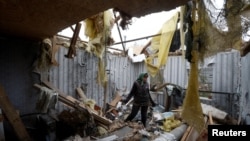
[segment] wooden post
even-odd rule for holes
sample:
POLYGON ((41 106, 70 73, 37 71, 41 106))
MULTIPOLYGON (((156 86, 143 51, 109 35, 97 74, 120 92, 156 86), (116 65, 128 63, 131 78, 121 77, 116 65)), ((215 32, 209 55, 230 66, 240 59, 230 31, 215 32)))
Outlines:
POLYGON ((32 141, 29 135, 26 130, 26 129, 15 109, 6 95, 3 87, 0 84, 0 106, 1 108, 5 114, 8 120, 12 126, 17 136, 20 140, 21 141, 32 141))
POLYGON ((65 57, 70 58, 72 58, 76 56, 76 47, 75 47, 77 39, 78 36, 81 28, 81 23, 77 23, 76 26, 73 36, 71 40, 71 41, 68 53, 69 54, 65 55, 65 57))
POLYGON ((81 100, 85 101, 86 99, 87 101, 87 98, 83 91, 79 86, 77 89, 76 87, 76 91, 81 100))

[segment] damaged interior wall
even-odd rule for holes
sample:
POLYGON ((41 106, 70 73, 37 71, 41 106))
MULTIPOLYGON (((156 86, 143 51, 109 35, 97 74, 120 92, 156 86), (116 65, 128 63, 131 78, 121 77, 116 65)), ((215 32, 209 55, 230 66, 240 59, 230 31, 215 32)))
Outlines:
POLYGON ((241 66, 241 60, 240 53, 238 52, 227 52, 223 53, 218 53, 215 57, 215 62, 213 68, 214 68, 213 72, 213 76, 212 91, 219 92, 225 92, 223 93, 213 94, 214 102, 213 104, 220 109, 227 111, 230 114, 235 117, 239 117, 239 107, 238 103, 239 103, 238 97, 241 92, 240 93, 241 85, 241 79, 242 79, 241 75, 245 76, 246 75, 247 76, 248 74, 241 74, 242 69, 241 66))
MULTIPOLYGON (((2 120, 4 132, 2 129, 1 131, 1 135, 4 135, 0 138, 5 138, 5 140, 16 140, 12 125, 10 124, 11 118, 16 119, 15 123, 19 123, 15 116, 20 116, 21 119, 27 115, 31 115, 37 112, 36 108, 36 104, 38 97, 38 91, 34 89, 32 85, 40 82, 40 78, 39 74, 33 72, 34 63, 40 51, 40 47, 39 43, 22 40, 21 39, 17 40, 2 38, 0 38, 0 50, 1 48, 0 55, 0 84, 4 91, 3 94, 1 90, 1 96, 5 95, 11 104, 6 107, 1 107, 2 111, 2 120), (17 115, 12 114, 8 114, 7 119, 6 117, 7 113, 11 113, 10 108, 11 107, 15 108, 12 110, 17 112, 17 115), (2 108, 9 109, 6 113, 2 108)), ((29 120, 28 122, 24 121, 23 123, 25 126, 32 121, 29 120)), ((9 104, 2 101, 0 105, 9 104)), ((22 127, 16 127, 16 129, 20 129, 22 127)), ((23 129, 20 133, 22 133, 23 129)))
MULTIPOLYGON (((33 51, 29 50, 29 48, 33 46, 28 43, 25 42, 23 46, 26 46, 26 48, 21 51, 18 49, 14 49, 15 53, 11 54, 13 52, 9 50, 16 44, 11 41, 10 48, 6 49, 3 53, 1 53, 3 57, 1 61, 0 65, 4 64, 1 71, 2 78, 1 76, 1 81, 5 82, 4 88, 5 88, 14 105, 22 115, 29 112, 33 112, 34 108, 35 108, 34 103, 30 103, 29 97, 31 97, 31 101, 33 101, 33 95, 29 95, 30 93, 34 94, 33 89, 31 88, 34 83, 30 83, 34 80, 38 80, 37 78, 33 78, 32 66, 33 62, 36 57, 35 52, 38 50, 33 51), (29 104, 27 109, 22 107, 24 103, 29 104), (7 58, 9 57, 13 57, 9 60, 7 58), (21 81, 22 79, 28 81, 21 81), (28 47, 28 52, 27 49, 27 45, 28 47), (33 55, 29 55, 33 53, 33 55), (10 62, 10 64, 6 63, 10 62), (16 58, 13 60, 11 59, 16 58)), ((129 65, 126 65, 126 60, 124 64, 118 62, 120 67, 119 70, 123 70, 117 73, 116 71, 112 72, 111 69, 107 69, 108 74, 115 74, 114 81, 120 81, 116 83, 110 82, 110 84, 116 84, 111 90, 99 89, 95 89, 99 86, 95 82, 97 76, 92 73, 97 74, 97 66, 96 59, 91 58, 92 56, 85 55, 88 57, 82 60, 90 60, 87 64, 80 62, 81 67, 85 67, 84 69, 79 71, 83 76, 86 81, 82 82, 81 77, 77 83, 80 84, 86 92, 90 98, 102 100, 108 97, 108 103, 111 99, 110 95, 113 96, 113 92, 117 87, 121 87, 123 90, 128 87, 123 85, 123 79, 125 83, 133 82, 141 71, 144 70, 142 64, 139 68, 135 67, 138 72, 134 70, 130 71, 124 71, 124 69, 129 65), (127 79, 128 73, 129 73, 132 79, 127 79), (91 81, 91 85, 89 85, 88 81, 91 81), (97 93, 93 92, 97 90, 97 93), (105 96, 106 93, 109 96, 105 96), (88 89, 89 86, 91 90, 88 89), (87 90, 83 87, 87 88, 87 90)), ((58 75, 57 77, 53 77, 59 82, 55 85, 58 85, 64 92, 64 88, 68 89, 72 88, 72 95, 76 87, 71 85, 74 85, 76 78, 71 81, 67 82, 67 79, 72 77, 78 77, 78 72, 74 73, 75 72, 74 67, 75 64, 79 65, 78 60, 64 61, 62 66, 67 65, 69 66, 65 69, 64 67, 60 67, 59 73, 55 73, 54 75, 58 75)), ((223 80, 218 80, 223 83, 217 83, 222 85, 217 90, 223 90, 233 92, 238 89, 240 89, 238 82, 238 78, 234 79, 236 75, 233 74, 236 72, 233 65, 227 64, 227 62, 231 61, 236 64, 238 60, 231 59, 226 59, 225 66, 229 70, 228 73, 224 73, 222 69, 217 69, 224 75, 218 74, 216 76, 224 76, 223 79, 227 79, 229 75, 235 75, 227 82, 225 87, 223 80)), ((244 100, 248 100, 248 93, 249 91, 246 85, 244 88, 244 97, 241 97, 241 101, 244 107, 248 103, 244 100)), ((241 109, 241 115, 245 117, 244 118, 247 122, 248 110, 241 109)), ((244 78, 248 78, 248 73, 244 71, 241 71, 244 78)), ((218 42, 215 47, 224 47, 233 48, 230 46, 220 45, 218 46, 218 42)), ((117 65, 111 65, 106 68, 113 68, 117 67, 117 65)), ((227 102, 227 97, 218 97, 227 102)), ((5 41, 1 41, 1 45, 5 46, 5 41)), ((64 59, 65 51, 60 57, 64 59)), ((100 106, 104 104, 103 102, 100 102, 100 106)), ((237 41, 234 41, 229 43, 232 44, 237 41)), ((226 38, 226 39, 230 41, 230 38, 226 38)), ((247 70, 249 65, 246 65, 247 70)), ((221 77, 216 77, 217 80, 221 77)), ((218 38, 221 42, 225 40, 221 40, 218 38)), ((221 64, 218 68, 222 66, 221 64)), ((20 42, 16 42, 17 44, 20 42)), ((48 80, 51 81, 52 79, 48 80)), ((65 92, 70 95, 69 93, 65 92)), ((246 80, 243 81, 246 82, 246 80)))
MULTIPOLYGON (((59 66, 53 66, 50 70, 49 81, 62 91, 67 94, 72 96, 78 98, 75 90, 77 87, 81 87, 88 98, 94 99, 99 106, 102 106, 104 101, 104 95, 105 91, 103 87, 97 84, 96 77, 97 79, 98 66, 98 61, 96 57, 83 50, 79 49, 77 55, 74 59, 66 59, 64 56, 67 52, 68 49, 64 47, 60 47, 56 56, 56 60, 58 60, 59 66)), ((105 102, 110 102, 114 98, 116 90, 120 90, 122 93, 127 94, 130 90, 134 81, 138 76, 142 72, 147 72, 143 62, 133 63, 129 58, 119 55, 110 54, 108 53, 106 57, 107 64, 106 67, 106 71, 108 78, 108 85, 106 90, 107 96, 107 101, 105 102)), ((151 81, 152 84, 159 83, 161 84, 167 82, 175 84, 180 86, 184 88, 187 83, 187 77, 186 62, 182 56, 170 56, 167 65, 162 68, 161 83, 159 80, 151 81)), ((164 106, 166 105, 166 99, 165 95, 158 95, 157 98, 158 103, 164 106)), ((149 80, 153 80, 152 76, 149 80)), ((58 108, 63 108, 59 106, 58 108)))
MULTIPOLYGON (((32 86, 35 83, 39 83, 39 77, 36 73, 32 72, 33 68, 33 64, 35 59, 39 53, 40 49, 37 43, 21 41, 10 42, 9 40, 1 40, 1 55, 3 56, 8 55, 9 58, 1 57, 0 61, 1 69, 0 73, 1 77, 0 76, 1 83, 4 87, 8 96, 15 107, 17 108, 21 115, 35 112, 35 105, 37 98, 37 92, 32 86), (14 82, 16 83, 10 82, 10 77, 14 82), (26 50, 28 46, 30 50, 26 50), (28 89, 27 86, 30 86, 28 89)), ((58 68, 55 66, 57 70, 50 73, 50 81, 54 80, 56 86, 63 87, 58 89, 76 98, 75 89, 76 87, 85 85, 91 89, 86 91, 86 95, 98 101, 99 106, 99 99, 102 103, 103 89, 97 85, 95 79, 97 68, 97 61, 94 56, 84 53, 80 51, 75 59, 67 59, 63 56, 68 52, 66 48, 60 48, 57 59, 59 64, 58 68), (75 65, 79 66, 79 69, 74 68, 75 65), (71 79, 74 77, 78 79, 71 79), (76 83, 81 85, 75 85, 76 83), (71 92, 67 92, 71 89, 71 92), (69 79, 73 80, 68 81, 69 79), (86 83, 90 82, 90 84, 86 83)), ((112 55, 107 58, 113 63, 108 64, 107 68, 109 76, 112 76, 109 83, 114 85, 118 88, 123 90, 125 87, 124 82, 126 83, 132 82, 138 75, 141 72, 145 70, 143 63, 132 64, 126 57, 112 55), (110 71, 116 67, 120 71, 110 71), (129 75, 132 78, 128 78, 129 75), (131 64, 134 65, 132 68, 131 64)), ((249 90, 246 82, 249 77, 245 77, 244 81, 245 85, 242 84, 244 95, 241 99, 242 103, 242 107, 248 106, 247 103, 249 90)), ((248 110, 246 109, 241 109, 242 116, 247 120, 248 110)), ((112 99, 114 87, 111 87, 109 95, 108 102, 112 99)), ((182 56, 179 56, 179 61, 172 59, 174 66, 178 66, 182 56)), ((243 64, 248 62, 249 56, 247 56, 242 59, 244 61, 243 64)), ((242 71, 242 75, 248 76, 248 71, 242 71)), ((167 78, 165 74, 169 73, 167 76, 173 72, 171 71, 164 72, 164 77, 167 78)), ((180 81, 172 81, 173 83, 177 83, 181 85, 181 78, 180 81)), ((222 64, 233 64, 231 63, 222 61, 222 64)), ((230 60, 236 63, 235 59, 225 59, 226 60, 230 60)), ((243 69, 248 69, 247 65, 245 64, 243 69)), ((225 97, 222 97, 221 101, 225 101, 225 97)), ((232 86, 224 86, 220 88, 231 87, 232 86)), ((230 70, 235 70, 233 69, 227 68, 230 70)))
MULTIPOLYGON (((67 48, 61 47, 57 55, 57 59, 59 63, 59 66, 55 66, 51 68, 49 78, 51 82, 63 92, 74 97, 79 98, 75 90, 77 87, 81 87, 88 98, 94 99, 99 106, 103 106, 105 92, 102 86, 98 85, 96 82, 96 74, 98 70, 96 57, 80 49, 75 59, 66 59, 63 55, 67 53, 67 48)), ((111 54, 107 54, 107 62, 106 71, 108 75, 107 98, 106 102, 110 102, 115 97, 115 90, 121 90, 123 94, 129 92, 133 82, 137 77, 140 72, 146 71, 143 63, 133 63, 128 58, 111 54)), ((211 87, 208 91, 223 92, 235 94, 240 93, 237 91, 239 88, 239 71, 240 69, 237 63, 240 59, 239 52, 226 52, 214 56, 215 62, 211 64, 211 74, 205 74, 210 75, 211 87), (224 72, 222 68, 224 68, 231 71, 224 72)), ((163 83, 167 82, 175 84, 185 88, 187 87, 188 69, 188 63, 184 60, 183 56, 170 56, 166 65, 162 70, 162 75, 161 73, 163 83)), ((237 109, 238 111, 238 106, 232 106, 232 102, 239 102, 233 96, 231 97, 227 94, 213 94, 212 92, 213 102, 208 102, 215 106, 224 110, 236 117, 238 116, 237 109)), ((157 102, 166 107, 166 96, 164 93, 157 96, 157 102)), ((63 108, 59 106, 58 108, 63 108)))
POLYGON ((101 86, 97 83, 98 63, 98 58, 91 54, 81 49, 77 50, 77 56, 73 59, 68 59, 64 57, 68 50, 68 49, 64 47, 60 47, 56 55, 56 59, 59 65, 51 67, 50 71, 49 80, 52 84, 65 93, 74 97, 78 99, 78 95, 76 93, 76 88, 81 87, 88 99, 94 99, 99 106, 103 106, 104 102, 105 93, 107 94, 107 98, 106 102, 110 102, 114 98, 116 90, 120 90, 123 93, 128 93, 134 81, 138 76, 141 72, 145 72, 146 70, 143 63, 136 63, 134 64, 126 57, 109 54, 107 54, 107 58, 106 71, 108 79, 108 84, 106 90, 101 86))
POLYGON ((31 113, 35 113, 35 103, 37 99, 36 90, 33 89, 32 85, 40 81, 39 75, 33 72, 35 59, 39 56, 40 47, 38 43, 21 40, 9 40, 11 39, 0 38, 0 49, 1 47, 0 56, 0 83, 4 88, 10 100, 15 108, 19 111, 20 115, 31 113))
POLYGON ((168 61, 164 67, 164 78, 165 82, 169 82, 180 86, 184 88, 187 86, 188 75, 187 70, 188 64, 184 58, 183 56, 170 56, 168 59, 168 61))
POLYGON ((247 55, 241 59, 241 76, 241 86, 240 103, 240 112, 239 114, 243 121, 241 122, 248 124, 249 126, 250 122, 250 111, 249 109, 250 105, 249 100, 250 102, 250 95, 249 97, 250 91, 250 86, 249 88, 250 78, 250 73, 249 75, 250 67, 249 61, 250 57, 250 54, 247 55))

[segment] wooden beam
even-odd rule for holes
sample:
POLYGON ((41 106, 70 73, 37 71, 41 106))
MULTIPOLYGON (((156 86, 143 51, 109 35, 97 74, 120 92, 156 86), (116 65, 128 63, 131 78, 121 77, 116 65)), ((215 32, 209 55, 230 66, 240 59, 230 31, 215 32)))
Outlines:
POLYGON ((115 107, 117 106, 117 104, 122 98, 118 91, 117 90, 115 97, 109 104, 110 106, 115 107))
MULTIPOLYGON (((54 35, 58 37, 63 38, 70 40, 71 38, 66 36, 57 34, 58 35, 54 35)), ((88 41, 84 41, 84 40, 77 39, 77 41, 85 43, 88 43, 88 41)))
MULTIPOLYGON (((75 32, 75 30, 71 25, 70 27, 73 32, 75 32)), ((79 35, 79 33, 77 39, 77 40, 81 40, 81 39, 79 35)))
POLYGON ((76 91, 81 100, 85 101, 87 98, 83 91, 79 86, 77 89, 76 87, 76 91))
MULTIPOLYGON (((89 108, 85 107, 85 105, 78 100, 62 92, 57 88, 51 84, 51 83, 47 81, 43 81, 43 84, 47 87, 58 92, 59 98, 60 101, 64 103, 73 108, 83 110, 87 110, 91 113, 95 120, 100 122, 106 125, 110 125, 112 122, 112 121, 104 117, 100 116, 92 110, 89 108)), ((36 84, 33 86, 37 87, 41 87, 40 85, 36 84)))
MULTIPOLYGON (((151 35, 147 36, 134 39, 130 40, 122 41, 123 42, 119 42, 112 44, 115 45, 124 43, 133 42, 138 40, 147 39, 153 37, 163 35, 161 34, 153 34, 155 35, 151 35)), ((148 42, 147 45, 150 45, 150 42, 148 42)))
MULTIPOLYGON (((127 52, 126 52, 123 40, 121 36, 121 32, 119 26, 117 22, 117 20, 113 21, 116 23, 117 28, 121 41, 121 42, 123 49, 125 56, 127 52)), ((119 19, 121 17, 116 17, 116 16, 115 12, 114 15, 115 19, 119 19)))
POLYGON ((76 43, 81 27, 81 23, 77 23, 75 29, 73 36, 71 40, 71 41, 68 53, 69 54, 65 55, 65 57, 70 58, 72 58, 76 56, 76 49, 75 45, 76 47, 76 43))
POLYGON ((0 84, 0 106, 6 116, 8 120, 12 126, 17 136, 20 140, 21 141, 32 141, 21 119, 16 111, 16 110, 12 104, 11 103, 5 92, 3 87, 0 84))
POLYGON ((51 63, 56 66, 59 66, 58 62, 56 60, 56 55, 55 55, 57 52, 59 48, 59 47, 56 43, 57 41, 56 36, 53 36, 52 45, 52 52, 51 63))
POLYGON ((214 124, 212 116, 212 111, 210 111, 208 112, 209 120, 209 124, 212 125, 214 124))

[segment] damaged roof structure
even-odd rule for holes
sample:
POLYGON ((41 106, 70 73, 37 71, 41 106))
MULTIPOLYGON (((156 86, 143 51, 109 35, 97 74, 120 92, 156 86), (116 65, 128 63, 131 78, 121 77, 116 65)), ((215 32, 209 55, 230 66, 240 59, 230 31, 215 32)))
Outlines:
POLYGON ((24 37, 32 39, 36 39, 41 40, 45 38, 51 37, 55 35, 60 31, 87 18, 111 8, 116 8, 122 11, 128 15, 132 17, 140 17, 151 13, 170 10, 186 3, 189 0, 179 0, 174 2, 170 2, 161 0, 157 1, 111 1, 107 2, 103 1, 98 1, 94 2, 89 0, 84 2, 79 0, 70 1, 59 1, 61 2, 53 1, 7 1, 3 0, 1 3, 1 34, 9 35, 13 36, 14 35, 18 37, 24 37))
MULTIPOLYGON (((131 1, 126 0, 114 1, 88 1, 72 0, 54 1, 0 0, 0 46, 2 50, 0 63, 1 67, 0 76, 0 107, 2 111, 3 121, 0 126, 6 129, 0 131, 2 137, 10 140, 17 139, 24 141, 39 140, 70 140, 132 140, 142 140, 173 140, 190 141, 195 140, 200 141, 207 140, 207 125, 218 124, 226 124, 235 125, 240 123, 227 113, 211 106, 200 103, 198 87, 198 63, 207 57, 223 51, 234 49, 240 52, 241 57, 247 56, 249 49, 249 8, 249 1, 225 0, 222 8, 218 8, 214 1, 184 0, 169 1, 165 0, 148 1, 143 0, 131 1), (80 46, 97 57, 98 70, 97 81, 104 89, 107 85, 104 55, 105 49, 117 43, 112 40, 110 30, 116 23, 120 30, 125 30, 131 23, 131 17, 141 17, 151 13, 171 10, 180 7, 180 11, 175 13, 173 17, 165 23, 157 35, 153 36, 151 41, 142 48, 139 54, 145 54, 145 65, 147 70, 152 77, 156 76, 159 71, 166 63, 170 51, 178 49, 171 47, 176 35, 180 40, 180 48, 185 48, 185 58, 190 64, 190 69, 187 88, 184 95, 181 88, 173 84, 181 99, 181 104, 166 112, 160 105, 150 108, 149 117, 149 128, 145 129, 139 121, 124 124, 123 120, 131 109, 131 101, 125 105, 121 105, 122 95, 118 92, 110 103, 104 98, 105 107, 86 97, 80 87, 76 89, 78 99, 63 92, 49 82, 48 77, 34 76, 33 72, 35 59, 40 56, 42 60, 36 64, 47 67, 51 65, 59 65, 55 59, 55 55, 57 51, 56 45, 65 44, 56 39, 57 33, 70 26, 74 32, 70 40, 68 52, 63 56, 71 60, 77 55, 75 46, 80 46), (35 115, 35 121, 29 121, 35 123, 35 128, 24 126, 25 116, 35 115), (79 32, 83 21, 85 25, 85 34, 90 40, 79 42, 79 32), (59 114, 52 110, 47 116, 48 109, 56 109, 55 103, 61 102, 67 110, 61 109, 59 114), (148 48, 154 50, 152 54, 148 52, 148 48), (30 102, 30 106, 22 107, 22 106, 30 102), (181 28, 176 28, 179 23, 181 28), (39 114, 33 114, 38 110, 39 114), (41 51, 39 47, 46 50, 41 51)), ((151 92, 156 93, 172 83, 166 83, 161 86, 157 85, 151 92)), ((127 54, 125 48, 123 54, 127 54)), ((47 74, 45 68, 43 74, 47 74)))

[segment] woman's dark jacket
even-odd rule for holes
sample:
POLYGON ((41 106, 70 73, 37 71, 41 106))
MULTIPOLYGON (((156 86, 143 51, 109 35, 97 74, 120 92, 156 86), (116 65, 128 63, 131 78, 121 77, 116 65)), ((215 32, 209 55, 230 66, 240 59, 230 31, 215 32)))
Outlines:
POLYGON ((133 96, 134 98, 134 102, 133 104, 137 106, 150 106, 151 103, 153 107, 154 105, 155 107, 155 104, 150 95, 149 90, 149 84, 147 82, 143 82, 141 75, 140 76, 134 83, 130 92, 128 96, 124 102, 127 103, 133 96))

